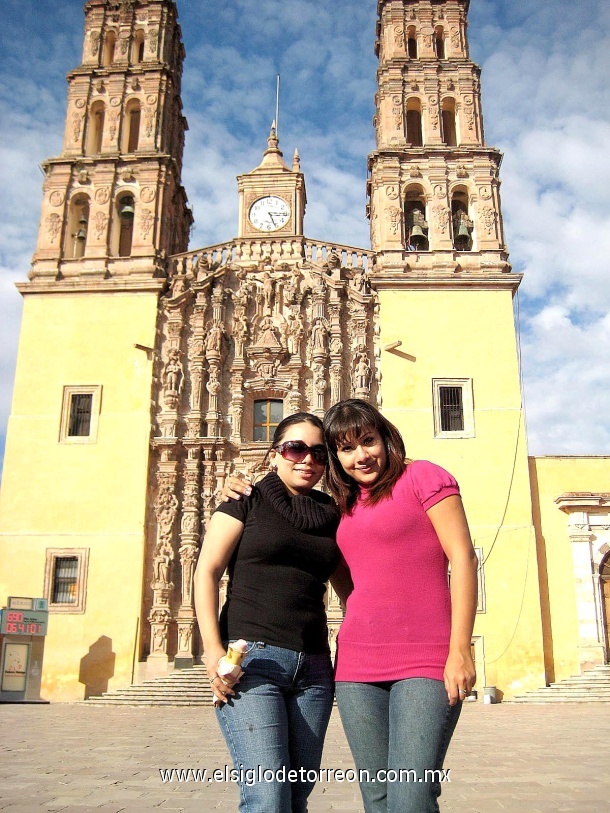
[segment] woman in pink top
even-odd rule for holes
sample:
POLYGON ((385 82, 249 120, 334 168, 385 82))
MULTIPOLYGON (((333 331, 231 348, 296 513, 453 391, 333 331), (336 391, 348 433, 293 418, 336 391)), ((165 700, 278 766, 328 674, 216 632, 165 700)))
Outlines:
POLYGON ((405 448, 398 430, 367 402, 355 398, 335 404, 324 417, 326 441, 330 452, 328 485, 342 512, 336 541, 350 570, 353 586, 346 603, 346 614, 338 636, 335 697, 357 769, 366 813, 433 813, 438 810, 444 758, 461 709, 461 701, 470 693, 476 677, 471 654, 471 639, 477 602, 476 559, 456 481, 446 470, 426 461, 405 461, 405 448), (450 587, 447 565, 451 565, 450 587))

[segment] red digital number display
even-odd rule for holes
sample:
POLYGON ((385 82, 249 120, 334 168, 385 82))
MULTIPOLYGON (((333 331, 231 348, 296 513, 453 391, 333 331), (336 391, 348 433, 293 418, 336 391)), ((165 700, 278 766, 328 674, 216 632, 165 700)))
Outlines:
POLYGON ((45 623, 37 619, 40 613, 19 611, 15 610, 4 610, 2 620, 2 630, 4 634, 29 635, 42 635, 46 634, 45 623))

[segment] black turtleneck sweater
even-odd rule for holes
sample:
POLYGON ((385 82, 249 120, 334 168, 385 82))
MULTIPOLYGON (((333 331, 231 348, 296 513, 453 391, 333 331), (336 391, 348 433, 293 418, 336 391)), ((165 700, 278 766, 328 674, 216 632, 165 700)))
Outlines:
POLYGON ((243 638, 310 654, 327 652, 329 648, 324 601, 325 583, 336 568, 340 555, 334 539, 340 516, 329 496, 315 490, 306 495, 291 496, 276 473, 269 473, 253 490, 252 494, 239 500, 221 504, 216 510, 229 514, 244 524, 243 533, 229 563, 229 581, 227 599, 220 614, 220 630, 223 641, 243 638))

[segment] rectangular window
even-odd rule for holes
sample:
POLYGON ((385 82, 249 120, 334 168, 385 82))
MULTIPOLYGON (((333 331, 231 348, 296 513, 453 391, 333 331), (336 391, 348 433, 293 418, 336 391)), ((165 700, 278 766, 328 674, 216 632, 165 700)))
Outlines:
POLYGON ((441 426, 441 431, 446 432, 459 431, 463 431, 464 427, 464 419, 461 387, 457 387, 439 386, 439 402, 441 426))
POLYGON ((92 386, 64 386, 60 431, 60 442, 67 443, 95 443, 97 439, 98 418, 101 406, 101 386, 96 385, 92 386))
POLYGON ((56 557, 54 565, 54 570, 51 595, 51 604, 75 604, 78 578, 78 558, 73 556, 68 557, 56 557))
POLYGON ((70 403, 70 412, 68 432, 68 437, 82 437, 90 435, 93 395, 89 394, 73 394, 70 403))
POLYGON ((44 585, 44 595, 48 602, 49 610, 54 612, 75 613, 84 613, 85 609, 86 589, 89 549, 60 548, 58 549, 47 549, 44 585))
POLYGON ((434 436, 440 438, 469 438, 474 437, 474 409, 472 379, 433 379, 433 400, 434 436))
POLYGON ((274 431, 283 418, 283 401, 279 400, 266 399, 254 401, 253 441, 271 442, 274 431))

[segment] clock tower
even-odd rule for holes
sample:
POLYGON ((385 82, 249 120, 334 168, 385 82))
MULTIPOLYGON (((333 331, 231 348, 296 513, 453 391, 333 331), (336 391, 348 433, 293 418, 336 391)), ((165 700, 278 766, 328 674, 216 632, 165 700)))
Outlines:
POLYGON ((300 159, 296 149, 291 169, 286 165, 281 152, 274 121, 268 139, 268 145, 260 165, 249 173, 238 176, 239 206, 239 229, 238 238, 260 238, 265 235, 276 238, 303 236, 303 222, 306 204, 306 196, 304 176, 300 168, 300 159))

